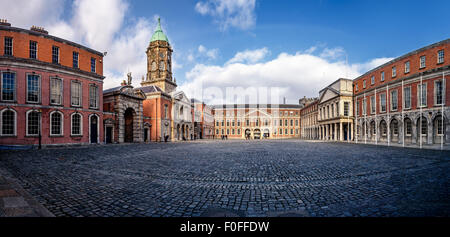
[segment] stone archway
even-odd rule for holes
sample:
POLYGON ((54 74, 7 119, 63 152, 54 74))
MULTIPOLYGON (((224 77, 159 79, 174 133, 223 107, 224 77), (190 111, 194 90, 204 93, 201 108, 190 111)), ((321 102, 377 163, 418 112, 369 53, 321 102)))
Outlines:
POLYGON ((255 129, 253 133, 254 133, 254 139, 261 139, 261 130, 259 129, 255 129))
POLYGON ((186 131, 184 123, 181 127, 181 130, 182 140, 185 140, 186 139, 185 134, 185 129, 186 131))
POLYGON ((445 144, 446 138, 446 118, 441 115, 442 114, 436 114, 438 115, 434 116, 432 124, 433 130, 432 135, 433 133, 433 143, 436 144, 445 144))
POLYGON ((404 140, 405 144, 412 144, 413 140, 413 125, 412 121, 409 117, 405 117, 403 121, 403 132, 404 140))
POLYGON ((131 108, 127 108, 124 113, 125 126, 124 129, 124 142, 128 142, 130 143, 134 142, 134 138, 133 140, 134 134, 134 116, 135 112, 134 109, 131 108))
POLYGON ((416 133, 417 135, 416 140, 417 144, 427 144, 428 136, 428 128, 429 130, 428 122, 427 118, 424 116, 419 117, 416 121, 416 133))
POLYGON ((266 128, 264 131, 264 135, 263 133, 264 138, 268 139, 270 137, 270 133, 269 129, 266 128))
POLYGON ((377 138, 376 139, 377 134, 376 127, 376 123, 373 119, 370 123, 370 137, 371 141, 375 142, 377 138))
POLYGON ((251 134, 251 130, 250 129, 246 129, 245 131, 245 135, 246 139, 250 139, 251 134))
POLYGON ((399 140, 399 124, 398 120, 394 118, 394 119, 391 120, 390 127, 390 142, 398 142, 399 140))

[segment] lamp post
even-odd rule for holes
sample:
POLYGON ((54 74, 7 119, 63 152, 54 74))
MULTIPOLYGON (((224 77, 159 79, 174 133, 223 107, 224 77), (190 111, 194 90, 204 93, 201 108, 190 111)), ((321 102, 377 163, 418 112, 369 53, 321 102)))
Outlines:
POLYGON ((42 110, 40 109, 38 110, 39 120, 39 126, 38 137, 39 143, 38 148, 40 151, 41 147, 41 139, 42 141, 41 129, 42 123, 41 125, 42 115, 42 110))

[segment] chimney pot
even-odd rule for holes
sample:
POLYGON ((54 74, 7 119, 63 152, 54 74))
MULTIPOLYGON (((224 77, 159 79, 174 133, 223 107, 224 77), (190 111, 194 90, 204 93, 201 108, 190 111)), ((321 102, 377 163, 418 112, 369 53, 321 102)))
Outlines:
POLYGON ((11 26, 10 22, 9 24, 8 21, 5 19, 0 19, 0 25, 5 26, 11 26))

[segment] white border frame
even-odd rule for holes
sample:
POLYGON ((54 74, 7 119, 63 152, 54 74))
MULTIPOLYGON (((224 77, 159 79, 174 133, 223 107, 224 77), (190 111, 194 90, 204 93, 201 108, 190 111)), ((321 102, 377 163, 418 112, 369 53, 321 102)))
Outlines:
POLYGON ((11 108, 7 107, 1 110, 0 111, 0 136, 5 137, 16 137, 17 135, 17 111, 11 108), (13 111, 14 113, 14 129, 13 134, 8 134, 4 135, 3 132, 3 113, 6 111, 13 111))
POLYGON ((17 101, 17 75, 16 71, 13 71, 4 70, 0 71, 0 101, 5 102, 10 102, 16 103, 17 101), (3 100, 3 73, 10 73, 14 74, 14 91, 13 100, 3 100))
POLYGON ((49 132, 50 136, 64 136, 64 113, 58 110, 53 110, 55 111, 50 112, 49 117, 49 123, 50 127, 49 128, 49 132), (52 133, 52 115, 55 113, 59 113, 61 116, 61 130, 60 128, 61 133, 60 134, 56 134, 52 133))
POLYGON ((87 143, 92 144, 99 144, 100 142, 100 116, 96 115, 98 114, 93 113, 88 116, 89 135, 88 140, 90 141, 87 143), (92 116, 96 116, 97 118, 97 143, 92 143, 91 140, 91 120, 92 116))
POLYGON ((83 104, 83 85, 82 81, 78 80, 71 80, 70 83, 70 106, 73 107, 81 108, 83 104), (76 83, 74 84, 80 84, 80 90, 79 101, 79 105, 73 105, 72 96, 72 84, 76 83))
POLYGON ((27 104, 41 104, 42 98, 42 78, 40 74, 32 73, 26 73, 25 76, 25 84, 26 89, 25 100, 27 104), (38 76, 38 85, 39 89, 38 96, 38 100, 37 102, 29 101, 28 98, 28 90, 29 92, 28 83, 28 76, 31 76, 29 75, 34 76, 38 76))
POLYGON ((73 112, 70 116, 71 120, 70 118, 70 124, 71 136, 83 136, 83 114, 78 112, 73 112), (80 115, 81 119, 80 117, 80 134, 74 134, 73 131, 73 116, 75 115, 80 115))
POLYGON ((49 105, 62 106, 64 105, 64 79, 60 77, 56 76, 50 76, 49 81, 49 105), (51 91, 52 89, 52 81, 53 79, 57 79, 61 81, 61 93, 60 97, 61 100, 59 104, 55 103, 52 103, 51 99, 52 95, 51 91))
POLYGON ((40 129, 42 135, 42 113, 39 113, 36 109, 32 109, 27 111, 26 112, 26 122, 25 126, 26 134, 27 137, 38 137, 39 135, 39 131, 40 129), (38 124, 39 128, 38 130, 38 134, 29 134, 28 119, 29 121, 28 116, 30 112, 34 112, 38 113, 38 124))

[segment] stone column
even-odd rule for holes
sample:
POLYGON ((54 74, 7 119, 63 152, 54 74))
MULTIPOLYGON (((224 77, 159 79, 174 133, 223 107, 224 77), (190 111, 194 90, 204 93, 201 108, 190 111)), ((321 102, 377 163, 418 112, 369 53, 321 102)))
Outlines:
POLYGON ((338 132, 337 123, 333 123, 334 127, 334 135, 333 140, 335 141, 339 140, 338 139, 337 140, 338 134, 337 130, 338 132))
POLYGON ((417 127, 416 122, 418 121, 413 121, 413 120, 411 121, 412 127, 411 125, 412 129, 412 144, 417 144, 417 135, 418 137, 417 131, 417 127))
POLYGON ((320 132, 319 134, 320 138, 318 139, 323 140, 323 126, 321 126, 323 125, 319 126, 319 131, 320 129, 319 133, 320 132))
POLYGON ((340 129, 340 134, 339 132, 340 136, 339 140, 342 141, 343 141, 343 126, 342 122, 339 123, 340 129))
POLYGON ((433 145, 433 128, 431 119, 427 120, 430 121, 426 124, 428 124, 427 137, 427 144, 431 145, 432 143, 433 145))
POLYGON ((325 128, 323 124, 322 126, 322 136, 321 140, 325 140, 325 128))
POLYGON ((332 125, 330 124, 326 125, 328 126, 328 139, 326 140, 331 140, 332 131, 331 131, 332 129, 332 125))
POLYGON ((399 120, 398 125, 398 144, 402 144, 403 142, 404 125, 403 122, 405 121, 401 121, 399 118, 398 122, 399 120))

